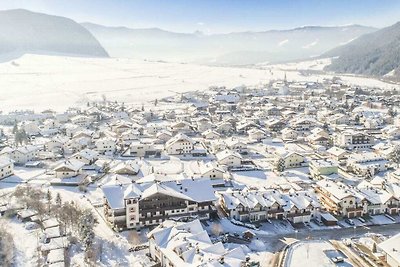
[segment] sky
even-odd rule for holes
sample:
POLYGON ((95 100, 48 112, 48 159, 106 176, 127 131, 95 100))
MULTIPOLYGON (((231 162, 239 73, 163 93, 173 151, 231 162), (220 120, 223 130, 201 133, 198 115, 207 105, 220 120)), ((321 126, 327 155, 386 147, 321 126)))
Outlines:
POLYGON ((198 30, 208 34, 244 31, 261 31, 275 29, 289 29, 309 25, 332 26, 358 24, 380 28, 396 23, 400 18, 400 1, 393 0, 260 0, 143 0, 0 0, 0 10, 21 8, 44 13, 63 16, 73 19, 78 22, 91 22, 109 26, 124 26, 132 28, 151 28, 155 27, 177 32, 193 32, 198 30))

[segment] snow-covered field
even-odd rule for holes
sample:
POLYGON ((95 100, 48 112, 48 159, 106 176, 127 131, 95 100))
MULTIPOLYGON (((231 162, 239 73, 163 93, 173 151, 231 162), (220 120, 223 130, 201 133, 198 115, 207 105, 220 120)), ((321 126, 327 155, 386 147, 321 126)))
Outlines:
POLYGON ((133 103, 140 103, 174 94, 174 92, 182 92, 196 90, 203 90, 212 85, 238 86, 243 84, 252 85, 267 81, 268 77, 265 70, 210 67, 185 64, 140 61, 129 59, 96 59, 48 56, 26 55, 16 60, 0 64, 0 89, 2 93, 0 97, 0 104, 3 111, 15 110, 17 108, 32 108, 39 110, 50 108, 61 111, 73 105, 86 103, 91 100, 100 100, 104 94, 108 99, 133 103))
MULTIPOLYGON (((107 99, 139 104, 158 98, 172 95, 176 92, 183 92, 197 90, 204 90, 213 85, 231 87, 243 85, 255 86, 266 83, 273 79, 283 79, 286 72, 288 81, 320 81, 324 78, 333 77, 329 74, 306 76, 301 75, 299 71, 303 69, 321 70, 324 65, 328 64, 330 60, 321 60, 275 65, 262 66, 262 68, 242 68, 214 67, 186 64, 141 61, 130 59, 118 59, 114 58, 98 59, 34 55, 25 55, 18 59, 0 64, 0 106, 2 111, 12 111, 16 109, 32 109, 39 111, 50 108, 60 112, 73 105, 82 105, 91 100, 101 100, 104 94, 107 99)), ((356 77, 344 76, 343 80, 363 86, 378 86, 384 88, 393 88, 394 85, 371 79, 356 77)))

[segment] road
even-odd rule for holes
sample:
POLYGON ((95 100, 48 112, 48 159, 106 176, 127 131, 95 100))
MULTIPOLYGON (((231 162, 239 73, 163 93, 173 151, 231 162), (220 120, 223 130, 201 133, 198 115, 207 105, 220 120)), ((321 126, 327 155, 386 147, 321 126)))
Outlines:
POLYGON ((267 246, 270 251, 274 253, 280 251, 286 245, 285 240, 289 239, 308 240, 340 240, 346 238, 351 238, 355 236, 360 236, 367 233, 377 233, 385 235, 392 235, 396 234, 400 232, 400 224, 391 224, 387 225, 382 225, 370 226, 367 228, 363 227, 353 228, 344 228, 323 230, 319 230, 301 229, 296 233, 277 234, 263 235, 258 234, 258 238, 264 242, 267 246))

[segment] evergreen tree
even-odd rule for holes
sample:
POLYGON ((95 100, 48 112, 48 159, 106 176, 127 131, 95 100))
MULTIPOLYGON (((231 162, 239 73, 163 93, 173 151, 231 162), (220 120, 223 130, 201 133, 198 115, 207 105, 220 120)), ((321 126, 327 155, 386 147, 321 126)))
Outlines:
POLYGON ((57 206, 61 206, 62 204, 62 200, 60 194, 61 193, 57 193, 55 201, 57 206))
POLYGON ((400 145, 396 145, 390 153, 388 157, 392 162, 396 163, 399 168, 400 162, 400 145))
POLYGON ((18 132, 18 126, 16 120, 13 127, 12 133, 15 134, 18 132))
POLYGON ((277 170, 279 172, 283 172, 285 169, 285 164, 284 159, 280 157, 275 163, 275 170, 277 170))

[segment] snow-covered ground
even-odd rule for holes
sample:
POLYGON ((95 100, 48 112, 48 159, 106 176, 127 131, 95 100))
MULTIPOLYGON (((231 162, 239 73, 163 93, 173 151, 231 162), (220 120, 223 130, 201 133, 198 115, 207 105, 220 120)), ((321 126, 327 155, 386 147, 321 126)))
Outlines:
POLYGON ((14 266, 19 267, 30 266, 34 266, 37 262, 37 249, 39 234, 39 230, 29 230, 25 229, 25 224, 20 222, 15 218, 13 219, 1 218, 0 223, 12 236, 14 243, 15 250, 14 251, 14 266))
MULTIPOLYGON (((100 100, 104 95, 107 99, 138 104, 172 95, 176 92, 183 92, 197 90, 204 90, 213 85, 232 87, 243 85, 255 86, 267 83, 272 79, 283 79, 285 73, 289 81, 320 81, 324 78, 331 78, 333 74, 317 74, 309 76, 303 76, 300 71, 304 69, 319 70, 330 61, 320 60, 265 66, 261 68, 243 68, 213 67, 187 64, 141 61, 130 59, 118 59, 114 58, 98 59, 34 55, 25 55, 18 59, 0 64, 0 89, 2 93, 0 100, 1 111, 12 111, 16 109, 32 109, 39 111, 50 108, 58 111, 62 111, 73 105, 83 105, 92 100, 100 100)), ((392 88, 396 86, 377 80, 359 77, 343 76, 343 80, 363 86, 379 86, 383 88, 392 88)))
POLYGON ((147 101, 172 95, 176 92, 182 92, 196 90, 206 90, 210 85, 238 86, 243 84, 252 85, 268 81, 268 77, 265 70, 237 68, 224 68, 172 63, 151 62, 128 59, 94 59, 51 56, 26 55, 14 61, 0 64, 0 86, 2 93, 0 100, 1 110, 6 111, 27 108, 32 108, 38 111, 49 108, 62 111, 71 106, 78 104, 85 104, 88 100, 101 100, 103 95, 110 99, 128 103, 143 103, 147 101))
POLYGON ((326 266, 353 266, 348 262, 341 263, 336 265, 330 261, 330 258, 340 256, 344 256, 334 248, 329 242, 321 241, 312 241, 308 242, 301 242, 293 245, 288 251, 285 267, 293 267, 326 266))

